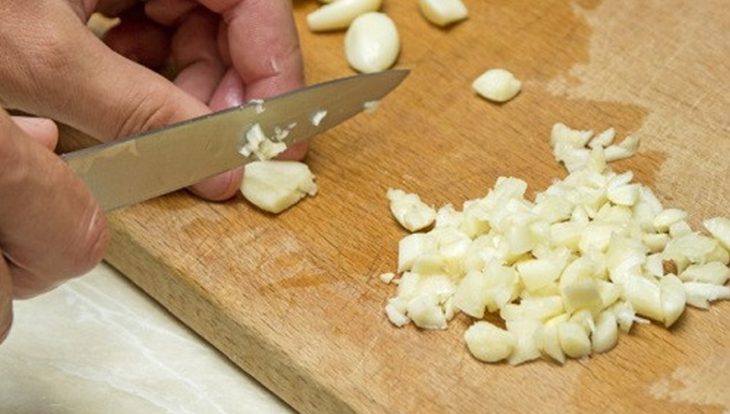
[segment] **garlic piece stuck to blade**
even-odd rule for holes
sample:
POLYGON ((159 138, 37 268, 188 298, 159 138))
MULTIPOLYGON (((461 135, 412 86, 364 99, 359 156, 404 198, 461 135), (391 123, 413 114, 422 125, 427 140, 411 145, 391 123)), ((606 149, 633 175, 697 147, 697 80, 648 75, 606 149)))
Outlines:
POLYGON ((486 196, 464 202, 461 211, 449 204, 435 211, 416 195, 393 189, 388 193, 394 218, 413 232, 433 225, 433 229, 408 235, 399 242, 398 271, 402 273, 395 296, 389 299, 385 311, 391 323, 400 327, 412 322, 422 329, 444 329, 458 311, 478 320, 495 313, 505 321, 506 331, 485 321, 477 321, 464 334, 468 350, 479 360, 490 362, 505 360, 514 366, 543 356, 562 364, 569 358, 580 358, 608 351, 617 345, 619 331, 628 333, 634 324, 655 322, 669 328, 680 318, 688 305, 707 309, 712 301, 730 299, 729 269, 730 220, 721 217, 704 221, 711 237, 692 231, 685 211, 664 207, 650 188, 635 182, 633 172, 616 173, 608 167, 609 149, 616 148, 613 160, 634 154, 640 139, 629 137, 614 145, 615 130, 609 129, 596 136, 589 130, 577 130, 559 123, 552 128, 550 139, 556 159, 564 163, 569 174, 529 200, 525 196, 528 184, 514 177, 500 177, 486 196))
POLYGON ((418 5, 424 17, 429 21, 439 26, 445 26, 466 19, 468 16, 468 11, 467 9, 461 0, 419 0, 418 5))
POLYGON ((491 101, 498 102, 505 102, 511 100, 520 92, 522 84, 512 73, 504 69, 497 68, 488 70, 477 78, 472 85, 473 89, 481 96, 491 101))
POLYGON ((336 0, 322 6, 307 16, 307 25, 311 31, 325 31, 345 29, 349 27, 354 20, 360 15, 378 10, 381 6, 382 0, 336 0))
POLYGON ((263 210, 276 214, 280 213, 295 204, 307 195, 314 196, 318 190, 314 181, 314 177, 306 164, 292 161, 258 161, 246 164, 241 189, 243 196, 250 202, 263 210))
POLYGON ((264 133, 260 125, 256 123, 248 130, 245 136, 246 141, 239 151, 243 155, 247 157, 253 154, 261 161, 268 160, 285 151, 287 147, 283 142, 275 142, 269 139, 264 133))
POLYGON ((383 13, 371 12, 359 16, 351 24, 344 38, 344 45, 346 58, 351 67, 362 73, 371 73, 383 71, 391 67, 397 59, 400 49, 400 43, 398 31, 392 19, 383 13))

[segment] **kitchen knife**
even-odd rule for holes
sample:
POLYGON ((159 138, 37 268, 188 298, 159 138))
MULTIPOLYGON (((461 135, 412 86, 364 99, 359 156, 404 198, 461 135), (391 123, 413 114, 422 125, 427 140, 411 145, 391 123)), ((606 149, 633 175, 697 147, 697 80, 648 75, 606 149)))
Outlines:
POLYGON ((257 159, 253 154, 246 156, 241 151, 247 142, 246 135, 257 123, 268 137, 287 135, 280 140, 288 146, 307 139, 339 124, 364 110, 394 89, 408 74, 408 70, 393 70, 384 72, 347 77, 310 86, 275 97, 175 124, 121 140, 94 146, 61 156, 87 185, 105 211, 140 202, 185 187, 222 172, 244 165, 257 159))

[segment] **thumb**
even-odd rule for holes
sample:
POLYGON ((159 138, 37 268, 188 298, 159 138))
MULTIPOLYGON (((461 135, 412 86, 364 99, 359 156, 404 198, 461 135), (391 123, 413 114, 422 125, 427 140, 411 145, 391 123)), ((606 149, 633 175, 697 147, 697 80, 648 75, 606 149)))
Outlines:
MULTIPOLYGON (((0 37, 9 41, 0 47, 12 50, 14 56, 20 63, 0 70, 0 98, 12 106, 26 111, 58 120, 103 141, 126 136, 206 114, 210 112, 207 106, 186 93, 158 74, 121 56, 110 49, 84 26, 76 13, 64 2, 46 0, 42 8, 27 4, 36 2, 11 2, 10 7, 18 9, 13 20, 0 16, 0 37), (32 32, 32 36, 3 36, 4 30, 32 32), (19 44, 30 39, 34 42, 27 45, 19 44), (44 25, 32 24, 37 21, 44 21, 44 25), (16 27, 6 28, 4 22, 16 27), (32 77, 27 76, 28 72, 34 73, 32 77)), ((225 199, 236 193, 241 177, 232 173, 197 186, 198 193, 210 199, 225 199)))
POLYGON ((13 295, 17 297, 27 297, 47 290, 64 280, 81 274, 88 270, 100 260, 109 238, 104 217, 89 191, 61 159, 26 135, 4 112, 0 109, 0 194, 10 195, 0 199, 0 291, 7 289, 7 274, 11 276, 13 295))
POLYGON ((55 149, 58 139, 58 128, 52 120, 44 118, 21 116, 12 116, 13 120, 18 127, 27 135, 51 151, 55 149))

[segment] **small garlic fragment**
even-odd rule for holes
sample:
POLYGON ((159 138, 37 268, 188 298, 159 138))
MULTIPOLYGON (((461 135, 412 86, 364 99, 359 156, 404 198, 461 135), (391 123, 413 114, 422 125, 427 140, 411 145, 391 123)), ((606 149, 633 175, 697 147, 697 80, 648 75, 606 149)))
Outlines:
POLYGON ((505 102, 515 97, 520 91, 522 84, 512 73, 504 69, 496 68, 488 70, 481 75, 473 82, 472 87, 478 94, 487 99, 496 102, 505 102))
POLYGON ((709 231, 711 235, 719 241, 725 249, 730 250, 730 219, 723 217, 716 217, 704 221, 703 224, 705 228, 709 231))
POLYGON ((640 141, 639 137, 633 136, 627 136, 621 143, 612 145, 605 148, 605 155, 606 161, 610 162, 631 157, 637 153, 640 141))
POLYGON ((517 365, 539 358, 540 356, 537 340, 540 334, 541 326, 541 322, 524 319, 522 320, 510 320, 506 321, 507 330, 515 335, 516 341, 513 352, 508 356, 508 361, 510 365, 517 365))
POLYGON ((311 31, 325 31, 342 29, 346 29, 359 16, 365 13, 378 10, 381 6, 382 0, 336 0, 319 8, 307 16, 307 22, 308 26, 311 31))
POLYGON ((730 286, 719 286, 714 284, 698 282, 685 282, 683 285, 687 295, 686 299, 688 304, 698 308, 705 309, 709 309, 709 302, 723 299, 730 300, 730 286))
POLYGON ((661 300, 662 309, 664 316, 664 326, 669 327, 675 323, 685 310, 687 296, 682 283, 680 279, 675 276, 670 274, 665 276, 660 280, 661 300))
MULTIPOLYGON (((346 33, 344 41, 346 58, 349 64, 359 72, 368 73, 380 72, 389 68, 394 64, 400 51, 400 43, 398 31, 392 19, 383 13, 371 12, 360 15, 354 20, 346 33)), ((334 5, 345 0, 337 0, 334 5)))
POLYGON ((464 336, 467 347, 474 357, 485 362, 497 362, 508 358, 512 353, 517 343, 517 339, 515 335, 508 331, 504 330, 484 321, 480 321, 475 323, 466 330, 464 336))
POLYGON ((379 275, 379 279, 384 283, 387 284, 391 283, 394 279, 396 275, 392 272, 387 272, 379 275))
POLYGON ((247 157, 253 154, 261 161, 268 160, 285 151, 287 147, 285 143, 272 141, 265 135, 260 125, 256 123, 247 131, 245 136, 246 140, 244 144, 239 150, 241 154, 247 157))
POLYGON ((558 335, 560 344, 562 349, 568 357, 577 359, 589 355, 591 351, 591 343, 588 335, 584 329, 578 324, 574 322, 563 322, 558 327, 558 335))
POLYGON ((387 197, 390 202, 390 209, 395 219, 405 228, 410 231, 414 232, 430 226, 434 221, 436 217, 436 210, 422 202, 419 196, 411 193, 407 193, 398 189, 389 189, 387 192, 387 197))
POLYGON ((715 261, 700 265, 692 265, 686 268, 678 277, 683 281, 709 283, 722 286, 727 282, 730 275, 730 270, 726 265, 721 262, 715 261))
POLYGON ((307 195, 314 196, 318 190, 314 181, 314 177, 306 164, 292 161, 256 161, 246 165, 241 188, 241 192, 246 199, 261 209, 275 214, 279 213, 292 206, 307 195))
POLYGON ((678 222, 686 220, 688 214, 682 210, 676 209, 665 209, 655 217, 653 225, 658 232, 668 232, 671 225, 672 225, 678 222))
POLYGON ((468 16, 468 11, 467 9, 461 0, 419 0, 418 4, 421 11, 425 18, 431 22, 439 26, 444 26, 466 19, 468 16))
POLYGON ((312 125, 317 126, 319 126, 324 118, 325 118, 327 114, 327 110, 320 110, 313 114, 311 120, 312 125))
POLYGON ((588 145, 591 149, 598 147, 607 147, 611 145, 615 137, 615 128, 609 128, 598 135, 591 139, 588 145))
POLYGON ((600 314, 596 322, 596 326, 595 330, 591 336, 592 348, 594 352, 599 353, 607 352, 617 344, 618 338, 618 327, 615 314, 608 309, 600 314))

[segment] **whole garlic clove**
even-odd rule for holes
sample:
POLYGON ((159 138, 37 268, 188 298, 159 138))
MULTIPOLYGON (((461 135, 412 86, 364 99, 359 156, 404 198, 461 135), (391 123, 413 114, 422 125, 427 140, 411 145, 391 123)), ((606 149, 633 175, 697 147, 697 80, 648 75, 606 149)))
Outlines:
POLYGON ((496 102, 506 102, 513 98, 520 92, 522 84, 512 73, 504 69, 497 68, 488 70, 477 78, 472 85, 473 89, 480 95, 489 100, 496 102))
POLYGON ((357 17, 352 23, 345 36, 344 42, 347 61, 356 70, 363 73, 371 73, 383 71, 389 68, 395 63, 400 51, 400 44, 399 35, 394 22, 386 14, 375 12, 370 12, 357 17))
POLYGON ((324 31, 344 29, 348 28, 357 17, 365 13, 378 10, 381 6, 382 0, 338 0, 329 2, 307 16, 307 22, 308 26, 311 31, 324 31))
POLYGON ((427 20, 439 26, 445 26, 466 19, 468 16, 468 11, 467 9, 461 0, 419 0, 419 7, 422 13, 427 20))

